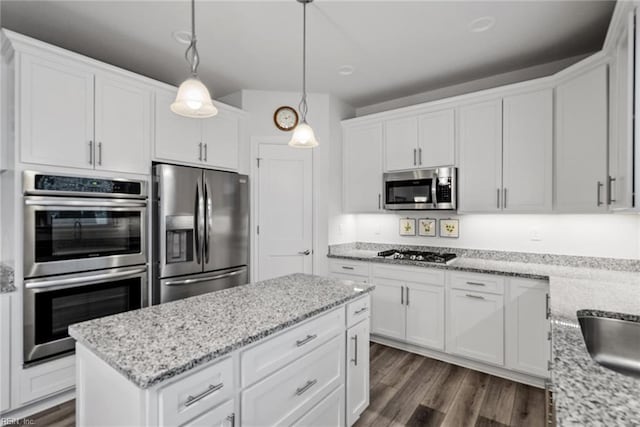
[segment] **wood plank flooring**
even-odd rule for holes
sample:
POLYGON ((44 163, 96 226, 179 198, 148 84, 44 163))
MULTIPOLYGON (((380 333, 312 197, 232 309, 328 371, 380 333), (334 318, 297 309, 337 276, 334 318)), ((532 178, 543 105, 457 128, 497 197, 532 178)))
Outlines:
POLYGON ((486 426, 497 427, 510 426, 525 427, 544 426, 544 391, 539 389, 432 359, 405 352, 378 344, 372 343, 370 347, 370 405, 357 422, 355 427, 374 426, 438 426, 447 427, 486 426))
MULTIPOLYGON (((357 422, 356 427, 400 426, 493 427, 515 426, 520 427, 544 426, 544 391, 531 387, 443 362, 373 343, 370 347, 371 368, 370 377, 370 405, 357 422)), ((71 427, 75 425, 75 401, 72 400, 30 417, 31 425, 39 427, 71 427)))

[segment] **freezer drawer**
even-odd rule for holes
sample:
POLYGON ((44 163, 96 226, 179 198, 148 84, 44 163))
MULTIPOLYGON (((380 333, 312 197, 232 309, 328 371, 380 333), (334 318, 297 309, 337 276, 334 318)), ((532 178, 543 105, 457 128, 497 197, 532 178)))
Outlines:
POLYGON ((246 266, 222 270, 206 273, 166 279, 160 280, 159 292, 153 296, 154 300, 154 304, 162 303, 221 290, 245 284, 248 282, 248 271, 246 266))

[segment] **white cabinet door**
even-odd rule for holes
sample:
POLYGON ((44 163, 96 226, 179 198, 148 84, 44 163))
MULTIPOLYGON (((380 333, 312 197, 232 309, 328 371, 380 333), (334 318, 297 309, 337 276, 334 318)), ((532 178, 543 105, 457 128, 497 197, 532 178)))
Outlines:
POLYGON ((382 211, 382 124, 378 122, 370 124, 357 126, 345 126, 343 133, 343 151, 344 155, 343 162, 343 211, 355 213, 378 212, 382 211))
POLYGON ((341 427, 345 425, 345 409, 344 387, 340 386, 322 401, 319 403, 301 418, 292 425, 295 427, 325 427, 329 426, 336 427, 341 427))
POLYGON ((371 331, 372 333, 403 340, 405 339, 405 311, 403 291, 403 282, 380 278, 373 278, 372 280, 376 287, 372 293, 371 324, 371 331))
POLYGON ((239 118, 234 113, 220 109, 217 115, 211 118, 202 120, 202 141, 204 144, 204 149, 203 159, 206 164, 216 168, 220 168, 237 171, 238 165, 239 135, 239 118))
POLYGON ((422 284, 407 283, 406 300, 406 341, 414 344, 439 350, 444 350, 444 325, 445 317, 444 308, 445 306, 444 287, 422 284))
POLYGON ((557 210, 564 212, 603 212, 607 210, 606 197, 608 121, 607 77, 607 65, 601 65, 559 85, 556 90, 556 127, 557 131, 555 168, 556 178, 555 189, 557 210))
POLYGON ((236 419, 235 421, 236 416, 234 412, 234 400, 229 400, 204 414, 182 425, 182 427, 234 427, 236 419))
POLYGON ((21 150, 21 161, 28 163, 35 163, 59 166, 93 169, 92 147, 94 136, 94 76, 91 70, 83 68, 79 63, 69 63, 62 60, 54 62, 22 54, 20 65, 20 115, 19 134, 21 150))
POLYGON ((450 292, 448 319, 448 337, 447 350, 454 354, 497 365, 504 365, 504 327, 503 296, 453 289, 450 292))
POLYGON ((418 119, 418 162, 420 167, 432 167, 451 166, 455 164, 455 143, 454 110, 450 109, 421 115, 418 119))
POLYGON ((10 375, 11 371, 10 358, 10 322, 11 318, 10 313, 12 294, 0 294, 0 412, 6 412, 10 407, 10 375))
POLYGON ((504 211, 521 212, 548 212, 552 211, 553 175, 553 94, 551 89, 503 98, 503 192, 502 203, 504 211))
POLYGON ((547 282, 516 278, 511 278, 508 288, 508 299, 506 307, 506 365, 511 369, 545 378, 549 376, 548 363, 551 353, 549 337, 550 323, 546 316, 546 303, 549 287, 547 282))
POLYGON ((417 117, 413 116, 389 120, 385 122, 385 170, 390 171, 403 170, 415 168, 419 165, 418 160, 418 124, 417 117))
POLYGON ((608 185, 610 208, 614 210, 630 209, 634 207, 633 198, 633 180, 634 150, 633 143, 634 59, 635 48, 634 42, 635 12, 631 12, 628 18, 626 30, 616 43, 610 73, 610 88, 611 92, 610 111, 610 122, 609 161, 609 174, 608 185))
POLYGON ((369 405, 369 321, 365 320, 347 330, 347 425, 352 426, 369 405))
POLYGON ((151 91, 141 84, 105 74, 97 74, 95 82, 95 128, 96 146, 95 163, 96 169, 143 174, 149 174, 151 167, 150 151, 152 130, 151 125, 151 91))
POLYGON ((154 159, 181 163, 202 164, 204 156, 202 144, 202 128, 201 119, 188 118, 177 115, 170 110, 170 106, 175 97, 175 91, 162 91, 158 90, 155 94, 155 150, 154 159))
POLYGON ((458 114, 459 156, 459 211, 470 212, 496 212, 501 210, 502 164, 502 100, 497 100, 461 107, 458 114))

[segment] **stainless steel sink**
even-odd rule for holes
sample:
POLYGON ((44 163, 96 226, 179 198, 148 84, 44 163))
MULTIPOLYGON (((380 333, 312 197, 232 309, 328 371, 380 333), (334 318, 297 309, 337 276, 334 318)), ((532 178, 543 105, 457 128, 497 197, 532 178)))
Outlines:
POLYGON ((607 368, 625 375, 640 378, 640 322, 625 319, 625 315, 606 314, 588 310, 580 310, 577 314, 585 344, 594 361, 607 368))

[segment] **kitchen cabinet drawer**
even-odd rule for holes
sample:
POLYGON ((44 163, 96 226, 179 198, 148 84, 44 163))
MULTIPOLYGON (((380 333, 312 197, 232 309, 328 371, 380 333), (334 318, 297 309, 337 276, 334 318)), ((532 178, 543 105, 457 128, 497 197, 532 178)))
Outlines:
MULTIPOLYGON (((359 276, 365 276, 367 279, 369 275, 369 265, 366 263, 353 262, 345 261, 346 262, 339 261, 341 262, 331 261, 329 267, 331 273, 336 273, 359 276)), ((351 280, 356 280, 355 278, 351 280)))
POLYGON ((347 280, 360 283, 368 283, 369 279, 368 276, 362 276, 346 274, 342 273, 330 272, 329 275, 330 277, 343 280, 347 280))
POLYGON ((332 311, 247 350, 241 353, 241 369, 242 385, 247 386, 261 379, 279 369, 289 364, 333 337, 343 332, 345 323, 345 312, 343 308, 332 311))
POLYGON ((450 282, 451 288, 458 289, 467 290, 475 292, 483 292, 498 294, 504 294, 504 277, 485 274, 467 273, 462 273, 452 272, 450 275, 450 282))
POLYGON ((342 333, 315 350, 246 390, 242 394, 242 424, 246 426, 275 426, 288 425, 310 410, 330 392, 344 382, 344 347, 346 342, 342 333))
POLYGON ((347 305, 347 327, 350 327, 365 319, 367 319, 370 315, 371 304, 369 295, 358 299, 352 302, 347 305))
POLYGON ((234 388, 233 373, 233 362, 231 358, 224 360, 202 370, 198 370, 187 377, 173 383, 160 390, 159 395, 159 408, 161 425, 179 425, 204 413, 213 408, 221 402, 232 397, 234 388))
POLYGON ((376 278, 382 278, 400 281, 406 281, 433 285, 444 286, 445 284, 445 271, 420 267, 409 267, 403 266, 399 267, 395 266, 381 266, 377 265, 373 267, 373 272, 372 276, 376 278))
POLYGON ((306 414, 292 425, 295 427, 323 427, 330 426, 341 427, 345 425, 344 418, 345 410, 344 405, 345 401, 344 394, 344 387, 341 386, 334 391, 306 414))
POLYGON ((234 400, 230 400, 226 402, 200 416, 182 425, 181 427, 235 427, 234 400))

